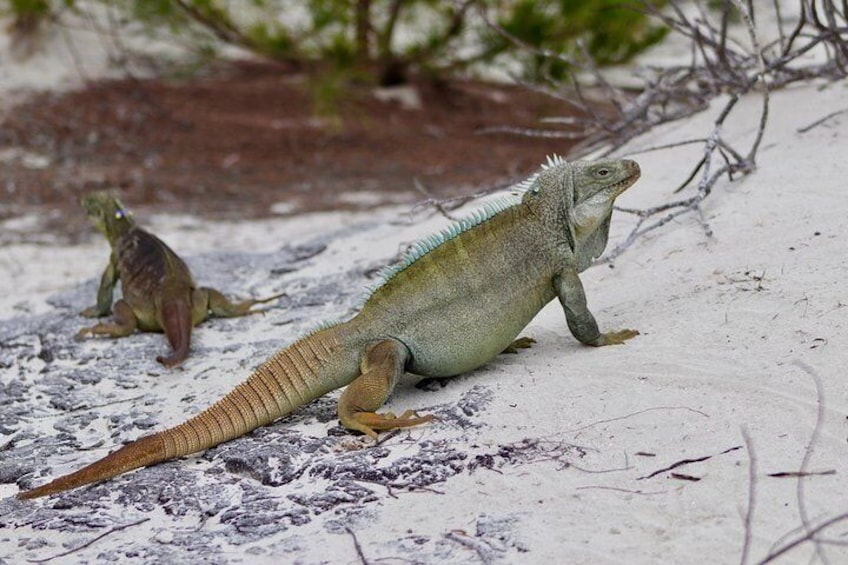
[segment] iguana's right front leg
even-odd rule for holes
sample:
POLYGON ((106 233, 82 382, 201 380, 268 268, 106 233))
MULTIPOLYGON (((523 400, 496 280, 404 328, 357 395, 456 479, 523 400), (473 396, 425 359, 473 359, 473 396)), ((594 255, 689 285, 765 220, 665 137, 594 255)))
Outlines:
POLYGON ((119 273, 114 256, 113 256, 103 273, 97 295, 97 301, 96 305, 85 309, 80 314, 87 317, 100 317, 108 315, 112 311, 113 290, 119 278, 119 273))
POLYGON ((338 406, 338 414, 342 424, 347 428, 359 431, 375 439, 378 431, 415 426, 431 421, 435 416, 418 416, 411 409, 398 417, 391 413, 379 414, 375 412, 388 398, 404 370, 409 356, 409 351, 403 343, 392 339, 385 339, 369 346, 361 363, 361 375, 348 386, 341 396, 338 406))
POLYGON ((558 297, 565 313, 568 326, 575 338, 586 345, 599 346, 622 344, 627 340, 639 335, 639 331, 628 329, 601 333, 594 317, 588 309, 585 293, 578 275, 574 270, 564 269, 555 281, 555 286, 558 297))
POLYGON ((114 338, 124 337, 133 333, 138 325, 138 321, 132 309, 127 302, 122 299, 116 302, 114 306, 113 322, 101 322, 91 327, 83 328, 76 334, 76 339, 81 339, 88 334, 95 335, 105 335, 114 338))

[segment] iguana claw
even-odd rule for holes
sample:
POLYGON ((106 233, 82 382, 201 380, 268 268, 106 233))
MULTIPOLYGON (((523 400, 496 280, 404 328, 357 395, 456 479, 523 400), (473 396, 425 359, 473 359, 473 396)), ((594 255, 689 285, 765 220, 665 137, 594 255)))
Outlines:
POLYGON ((372 438, 377 440, 378 432, 391 430, 401 428, 416 426, 427 423, 435 419, 435 415, 429 415, 419 416, 414 410, 407 410, 399 417, 390 412, 385 413, 365 412, 357 412, 352 415, 353 421, 348 420, 344 425, 349 428, 358 430, 372 438))
POLYGON ((624 344, 626 340, 628 340, 638 335, 640 331, 631 329, 624 329, 624 330, 605 332, 601 337, 601 343, 598 344, 602 346, 609 345, 615 345, 624 344))

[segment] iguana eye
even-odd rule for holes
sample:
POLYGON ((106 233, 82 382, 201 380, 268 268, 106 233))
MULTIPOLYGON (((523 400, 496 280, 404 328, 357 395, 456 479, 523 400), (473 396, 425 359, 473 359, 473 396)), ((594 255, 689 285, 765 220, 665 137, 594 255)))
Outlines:
POLYGON ((596 171, 596 175, 599 177, 604 177, 610 174, 610 169, 606 168, 601 168, 596 171))

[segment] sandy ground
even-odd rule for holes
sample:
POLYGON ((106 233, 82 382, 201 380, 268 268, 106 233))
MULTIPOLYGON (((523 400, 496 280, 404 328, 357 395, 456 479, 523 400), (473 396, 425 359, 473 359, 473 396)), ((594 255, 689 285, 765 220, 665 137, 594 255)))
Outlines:
MULTIPOLYGON (((323 399, 295 416, 199 456, 165 464, 48 500, 23 503, 6 497, 0 504, 0 557, 9 560, 42 559, 73 550, 67 562, 133 557, 142 562, 241 562, 351 562, 382 559, 455 562, 529 559, 533 562, 602 563, 735 562, 742 556, 748 496, 753 496, 750 555, 754 561, 803 533, 803 516, 813 526, 845 511, 848 394, 843 377, 846 337, 845 175, 845 114, 801 134, 796 131, 845 104, 848 85, 844 83, 777 93, 758 172, 735 183, 721 182, 704 207, 715 236, 707 237, 695 217, 686 217, 638 241, 612 268, 594 266, 583 277, 594 313, 604 328, 637 327, 643 334, 624 346, 596 350, 580 346, 569 336, 558 304, 546 307, 524 332, 539 341, 532 349, 440 384, 404 385, 388 405, 395 412, 411 407, 440 415, 442 422, 393 435, 378 447, 348 451, 357 441, 338 429, 331 400, 323 399), (815 474, 799 479, 790 475, 802 469, 815 474)), ((255 296, 287 288, 295 298, 259 317, 211 322, 196 333, 195 353, 182 371, 163 371, 152 359, 164 346, 160 335, 138 335, 119 341, 72 342, 72 333, 83 321, 74 312, 92 300, 105 242, 69 247, 11 245, 0 250, 4 267, 2 373, 4 391, 2 496, 81 466, 127 440, 178 421, 213 402, 266 356, 323 318, 348 316, 375 266, 393 259, 402 245, 446 225, 439 215, 409 224, 397 208, 361 215, 320 215, 243 224, 203 224, 187 218, 156 217, 147 223, 187 255, 199 279, 255 296)), ((662 202, 697 158, 698 148, 639 154, 644 176, 619 202, 641 208, 662 202)), ((801 543, 782 562, 809 562, 817 549, 834 563, 848 558, 848 525, 843 521, 823 531, 821 544, 801 543)), ((640 138, 630 151, 709 131, 710 113, 640 138)), ((730 139, 747 140, 755 129, 759 99, 753 95, 731 127, 730 139)), ((622 236, 630 219, 618 214, 613 232, 622 236)))

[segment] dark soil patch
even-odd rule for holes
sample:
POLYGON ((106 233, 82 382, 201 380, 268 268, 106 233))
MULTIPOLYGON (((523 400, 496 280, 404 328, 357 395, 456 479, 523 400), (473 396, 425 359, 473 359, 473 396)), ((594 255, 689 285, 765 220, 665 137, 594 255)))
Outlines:
POLYGON ((414 188, 416 179, 436 197, 455 197, 519 178, 533 171, 547 153, 566 153, 572 141, 529 138, 503 134, 479 135, 480 128, 503 125, 533 128, 541 117, 562 113, 563 108, 553 100, 519 87, 471 82, 415 85, 422 101, 421 109, 406 109, 396 101, 379 101, 367 86, 347 86, 328 112, 317 112, 314 83, 302 74, 272 64, 238 63, 191 81, 127 80, 100 82, 74 92, 37 94, 8 114, 0 127, 0 151, 7 150, 0 162, 4 216, 32 208, 59 218, 63 230, 85 225, 77 205, 80 195, 93 189, 120 188, 129 206, 216 217, 236 218, 268 216, 274 203, 287 203, 293 212, 360 207, 347 193, 368 192, 379 196, 372 201, 420 201, 424 196, 414 188), (8 149, 16 147, 39 157, 34 161, 8 149))

